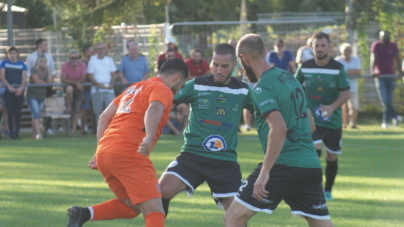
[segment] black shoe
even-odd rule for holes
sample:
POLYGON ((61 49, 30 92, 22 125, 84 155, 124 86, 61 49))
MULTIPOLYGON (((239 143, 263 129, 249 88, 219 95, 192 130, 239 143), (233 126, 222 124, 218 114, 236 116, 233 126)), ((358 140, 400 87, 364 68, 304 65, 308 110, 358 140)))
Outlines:
POLYGON ((68 218, 68 222, 67 227, 82 227, 83 224, 91 218, 88 217, 84 217, 89 215, 84 213, 84 209, 88 209, 76 206, 72 206, 72 207, 68 209, 68 215, 67 213, 68 218))

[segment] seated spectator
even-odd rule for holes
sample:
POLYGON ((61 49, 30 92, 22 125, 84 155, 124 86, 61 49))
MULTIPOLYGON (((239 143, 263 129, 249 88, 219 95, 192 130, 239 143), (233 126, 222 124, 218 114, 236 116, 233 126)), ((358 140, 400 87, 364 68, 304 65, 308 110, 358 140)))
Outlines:
POLYGON ((175 51, 173 50, 167 50, 166 55, 166 57, 158 62, 157 67, 157 72, 159 72, 161 67, 164 63, 167 60, 165 59, 170 59, 175 58, 175 51))
POLYGON ((166 46, 167 50, 166 51, 159 54, 157 58, 154 71, 157 73, 159 69, 158 67, 159 63, 163 60, 166 59, 167 53, 169 51, 174 51, 174 58, 177 58, 183 60, 183 56, 178 52, 178 48, 175 43, 175 38, 170 36, 165 39, 166 46))
POLYGON ((288 50, 286 50, 285 45, 283 39, 278 39, 275 41, 274 50, 267 53, 266 59, 271 66, 274 66, 289 72, 293 75, 296 71, 296 66, 292 53, 288 50))
POLYGON ((26 83, 26 75, 27 67, 22 61, 18 60, 18 50, 13 45, 7 49, 7 53, 8 59, 1 62, 0 67, 0 77, 1 81, 5 84, 6 88, 4 94, 4 99, 8 117, 9 136, 11 140, 19 139, 19 134, 21 118, 21 112, 24 99, 23 91, 26 83), (18 84, 18 86, 14 86, 11 84, 18 84))
MULTIPOLYGON (((44 87, 28 87, 26 91, 26 96, 27 102, 32 114, 32 126, 35 139, 42 139, 42 136, 40 128, 40 124, 41 114, 43 110, 44 106, 44 100, 46 96, 47 91, 47 87, 43 86, 44 87)), ((44 85, 53 83, 54 77, 51 75, 47 66, 47 59, 43 56, 38 56, 36 63, 33 66, 29 80, 29 84, 40 84, 44 85)))
POLYGON ((80 116, 80 107, 83 95, 84 87, 80 84, 85 81, 86 77, 86 65, 80 59, 78 50, 71 49, 68 54, 68 62, 66 62, 62 65, 61 78, 61 82, 68 84, 65 88, 66 98, 67 113, 71 113, 72 120, 72 124, 71 137, 75 137, 76 135, 77 122, 80 116))
POLYGON ((144 56, 139 54, 139 47, 138 43, 134 42, 130 42, 128 45, 129 54, 124 56, 121 61, 120 65, 118 68, 118 76, 122 82, 123 86, 123 89, 125 89, 134 83, 147 79, 149 75, 149 68, 147 60, 144 56))
MULTIPOLYGON (((96 133, 95 130, 95 122, 91 105, 91 87, 89 86, 85 86, 84 89, 84 93, 81 106, 81 114, 80 112, 81 118, 81 131, 83 135, 87 134, 86 130, 87 126, 87 122, 90 115, 91 116, 90 120, 92 121, 90 124, 94 134, 96 133)), ((85 45, 82 49, 82 56, 81 61, 85 64, 87 69, 89 60, 93 54, 93 49, 91 45, 85 45)), ((86 78, 85 82, 91 82, 88 76, 88 74, 86 74, 86 78)))
POLYGON ((189 71, 189 74, 188 79, 192 79, 199 76, 208 75, 211 73, 209 63, 202 59, 202 53, 200 49, 196 49, 191 52, 191 57, 187 59, 184 60, 184 61, 188 67, 189 71))
POLYGON ((177 105, 173 104, 172 109, 168 121, 164 127, 162 132, 163 134, 167 134, 182 135, 182 134, 188 123, 189 106, 186 104, 182 103, 177 105))

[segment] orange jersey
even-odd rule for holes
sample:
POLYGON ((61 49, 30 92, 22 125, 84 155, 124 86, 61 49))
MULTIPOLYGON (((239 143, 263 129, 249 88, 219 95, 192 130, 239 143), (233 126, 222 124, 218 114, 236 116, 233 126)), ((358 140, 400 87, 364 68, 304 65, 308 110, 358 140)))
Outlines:
POLYGON ((154 140, 153 145, 156 143, 161 133, 162 127, 167 123, 173 100, 173 92, 165 85, 161 79, 157 77, 153 77, 146 81, 142 81, 134 84, 125 90, 121 95, 116 98, 113 102, 118 108, 116 113, 100 141, 97 148, 97 153, 114 153, 129 157, 135 157, 143 159, 149 159, 136 152, 145 135, 146 135, 145 130, 144 118, 150 102, 155 101, 161 102, 164 106, 164 110, 162 118, 158 126, 154 140))

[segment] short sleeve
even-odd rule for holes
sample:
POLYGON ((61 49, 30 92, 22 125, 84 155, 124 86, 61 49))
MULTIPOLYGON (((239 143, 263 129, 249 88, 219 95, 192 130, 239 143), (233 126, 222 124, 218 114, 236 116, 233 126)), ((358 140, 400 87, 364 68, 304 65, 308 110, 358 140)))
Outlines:
POLYGON ((125 60, 123 59, 125 58, 124 56, 121 60, 120 65, 118 67, 117 71, 124 72, 125 72, 124 67, 125 69, 124 64, 125 60))
POLYGON ((87 69, 87 73, 94 74, 94 60, 90 59, 88 65, 87 69))
POLYGON ((294 59, 292 53, 288 50, 286 50, 285 53, 286 57, 287 55, 288 62, 295 60, 294 59))
POLYGON ((111 66, 110 71, 111 73, 117 71, 116 65, 115 64, 112 58, 110 58, 109 57, 111 66))
POLYGON ((61 75, 66 75, 66 64, 64 63, 61 68, 62 68, 61 71, 61 75))
POLYGON ((302 84, 304 81, 304 77, 301 69, 302 67, 302 65, 300 65, 296 71, 295 76, 296 79, 302 84))
POLYGON ((171 107, 173 100, 173 94, 171 90, 169 88, 160 86, 155 86, 151 88, 153 90, 151 90, 148 103, 150 103, 153 101, 158 101, 162 103, 166 109, 171 107))
POLYGON ((277 101, 276 96, 276 92, 270 89, 261 87, 262 86, 258 86, 253 89, 252 94, 253 99, 255 100, 256 106, 259 110, 263 118, 264 117, 274 111, 280 110, 279 109, 277 101))
POLYGON ((27 71, 27 65, 25 63, 21 62, 22 66, 23 66, 22 70, 25 71, 27 71))
POLYGON ((5 65, 6 61, 4 60, 2 61, 1 61, 0 65, 0 69, 3 68, 5 68, 5 65))
POLYGON ((377 54, 377 49, 376 51, 377 46, 377 42, 373 42, 371 46, 370 52, 376 54, 377 54))
POLYGON ((123 91, 119 96, 114 99, 113 102, 116 106, 119 106, 120 101, 124 93, 123 91))
POLYGON ((188 103, 191 101, 192 97, 192 93, 194 85, 194 80, 189 80, 181 90, 174 96, 174 100, 176 104, 183 103, 188 103))
POLYGON ((355 69, 361 69, 361 61, 359 57, 356 57, 355 60, 355 69))
POLYGON ((338 78, 338 84, 339 90, 346 90, 350 88, 350 84, 344 67, 343 66, 340 70, 340 72, 338 78))

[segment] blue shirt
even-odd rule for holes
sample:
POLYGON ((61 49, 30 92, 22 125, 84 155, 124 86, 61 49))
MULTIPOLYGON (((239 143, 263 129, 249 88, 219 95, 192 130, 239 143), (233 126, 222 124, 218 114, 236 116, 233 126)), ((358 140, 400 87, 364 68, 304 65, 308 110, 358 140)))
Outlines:
POLYGON ((141 81, 145 74, 149 72, 149 69, 147 61, 145 57, 140 55, 138 57, 135 61, 129 55, 125 55, 122 59, 119 67, 118 70, 119 71, 123 72, 124 77, 127 79, 130 84, 135 83, 141 81))
POLYGON ((7 59, 8 60, 3 60, 0 65, 0 69, 4 68, 5 70, 5 78, 9 84, 21 84, 22 82, 22 73, 23 71, 27 71, 27 68, 23 61, 17 60, 19 61, 15 62, 14 63, 7 59))
POLYGON ((274 64, 276 68, 277 67, 286 71, 288 71, 290 61, 293 61, 293 57, 292 53, 288 50, 285 50, 281 59, 279 59, 276 52, 274 51, 269 52, 266 57, 266 59, 268 62, 274 64))

